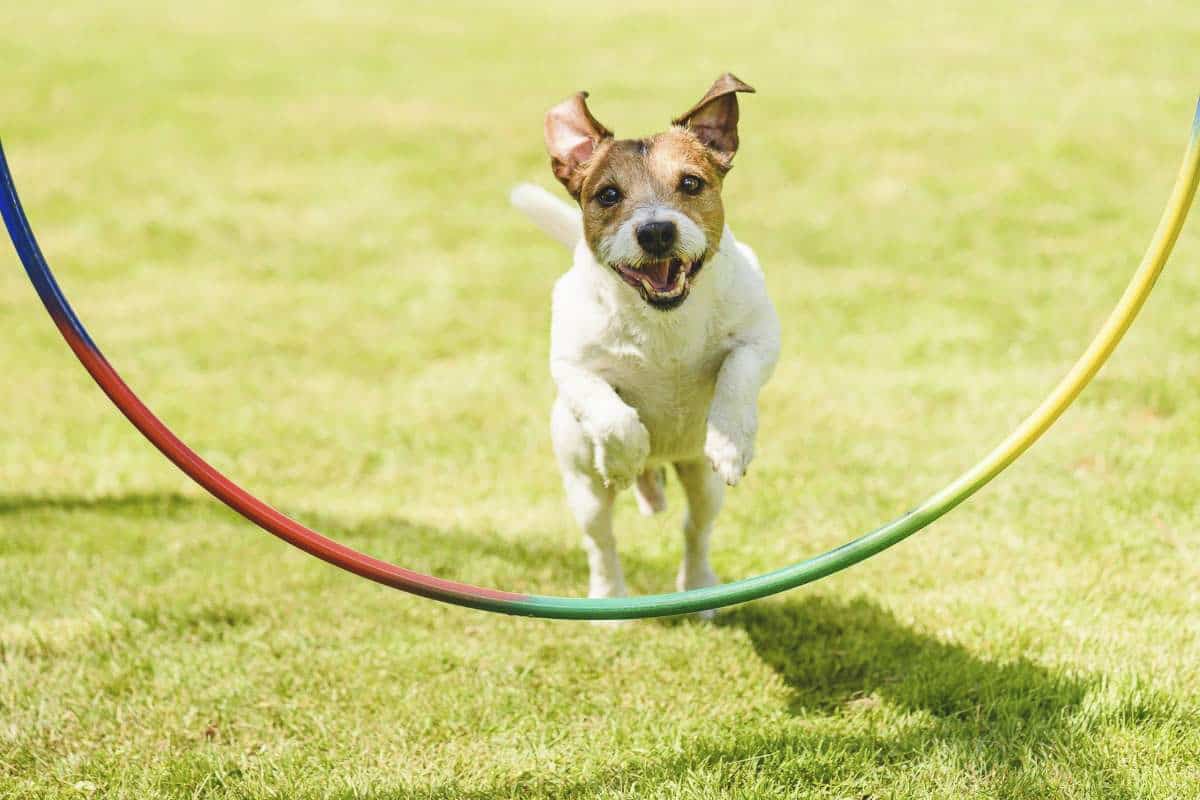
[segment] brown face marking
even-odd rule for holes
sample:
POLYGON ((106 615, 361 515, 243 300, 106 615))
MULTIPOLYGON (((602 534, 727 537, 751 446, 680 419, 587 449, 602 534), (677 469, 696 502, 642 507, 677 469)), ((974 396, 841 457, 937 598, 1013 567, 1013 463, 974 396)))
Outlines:
POLYGON ((719 244, 724 225, 724 212, 720 194, 724 171, 709 148, 686 128, 676 127, 642 140, 607 140, 601 143, 585 168, 579 199, 583 214, 585 237, 594 253, 598 253, 600 242, 613 234, 638 209, 657 204, 673 209, 687 216, 704 232, 710 251, 719 244), (692 195, 681 186, 685 176, 697 177, 701 183, 700 190, 692 195), (622 198, 608 207, 600 201, 600 193, 615 188, 622 198))
POLYGON ((582 207, 585 237, 593 253, 654 307, 665 310, 676 307, 686 299, 694 277, 722 240, 724 213, 720 194, 724 177, 738 148, 738 93, 755 91, 730 73, 723 74, 694 107, 672 121, 672 129, 637 140, 619 140, 592 115, 586 104, 587 93, 578 93, 549 109, 544 120, 545 138, 554 174, 582 207))

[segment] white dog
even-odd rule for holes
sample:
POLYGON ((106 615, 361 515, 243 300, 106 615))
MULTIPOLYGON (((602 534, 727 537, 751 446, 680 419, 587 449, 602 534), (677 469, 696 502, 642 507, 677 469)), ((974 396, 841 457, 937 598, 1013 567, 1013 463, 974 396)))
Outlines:
POLYGON ((580 211, 532 185, 517 186, 511 200, 549 234, 574 250, 574 263, 553 291, 551 370, 559 392, 552 413, 552 437, 570 507, 582 530, 590 569, 589 597, 619 597, 627 592, 612 530, 612 510, 616 493, 635 482, 639 508, 649 514, 665 509, 665 464, 672 463, 688 500, 684 554, 676 585, 681 591, 718 584, 708 559, 709 538, 723 499, 724 484, 737 484, 754 455, 758 392, 771 374, 779 354, 780 328, 755 254, 726 228, 720 188, 737 149, 738 93, 755 91, 728 73, 666 131, 643 139, 619 140, 591 115, 581 92, 552 108, 545 117, 545 135, 554 173, 579 204, 580 211))

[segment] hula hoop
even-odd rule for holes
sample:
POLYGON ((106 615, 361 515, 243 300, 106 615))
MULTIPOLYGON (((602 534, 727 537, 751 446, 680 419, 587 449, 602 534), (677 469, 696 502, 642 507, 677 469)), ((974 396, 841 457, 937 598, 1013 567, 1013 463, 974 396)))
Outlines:
POLYGON ((368 556, 317 533, 261 501, 215 469, 175 436, 136 396, 102 354, 67 301, 42 254, 21 205, 5 156, 0 144, 0 211, 21 261, 40 298, 68 345, 102 390, 142 434, 194 481, 246 518, 295 547, 350 572, 388 586, 439 601, 505 614, 564 619, 624 619, 691 613, 753 600, 811 583, 875 555, 931 524, 975 493, 1021 455, 1053 424, 1107 360, 1143 305, 1166 262, 1183 225, 1200 177, 1200 108, 1198 104, 1189 143, 1171 195, 1146 254, 1113 311, 1077 362, 1046 398, 1024 421, 985 457, 905 515, 831 551, 775 571, 714 587, 673 593, 609 599, 572 598, 511 593, 428 576, 368 556))

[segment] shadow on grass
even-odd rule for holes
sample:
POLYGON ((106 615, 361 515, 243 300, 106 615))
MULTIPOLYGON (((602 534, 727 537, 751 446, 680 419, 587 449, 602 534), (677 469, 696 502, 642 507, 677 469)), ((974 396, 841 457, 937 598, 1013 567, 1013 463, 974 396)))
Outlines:
POLYGON ((791 712, 801 714, 830 711, 848 703, 877 698, 908 710, 924 712, 936 720, 956 720, 991 729, 1007 719, 1023 719, 1022 729, 1057 723, 1065 712, 1079 703, 1086 689, 1078 680, 1051 672, 1025 659, 1003 664, 982 660, 963 648, 914 631, 898 622, 891 613, 862 598, 843 603, 822 597, 751 604, 732 609, 718 619, 720 625, 744 628, 760 658, 777 672, 792 691, 791 712))
MULTIPOLYGON (((789 710, 797 716, 848 715, 885 707, 908 716, 909 724, 888 726, 897 732, 881 735, 860 734, 828 742, 844 750, 873 752, 877 763, 916 761, 935 753, 964 773, 996 782, 992 790, 1052 793, 1035 768, 1037 760, 1072 740, 1071 719, 1094 681, 1051 670, 1024 658, 1000 663, 982 659, 961 646, 912 630, 880 606, 860 598, 845 603, 816 597, 740 607, 730 612, 721 623, 745 629, 758 656, 780 675, 790 690, 789 710)), ((785 751, 790 743, 785 739, 775 743, 785 751)))
POLYGON ((117 495, 97 495, 0 494, 0 516, 13 516, 29 513, 45 513, 90 512, 144 515, 148 513, 170 516, 199 511, 206 505, 224 508, 219 502, 203 497, 193 497, 173 492, 134 492, 117 495))
MULTIPOLYGON (((777 673, 789 691, 787 710, 796 722, 765 729, 749 719, 745 731, 727 729, 677 743, 667 751, 620 758, 585 782, 559 782, 532 777, 469 792, 455 782, 366 797, 582 797, 602 792, 631 798, 655 783, 705 781, 727 789, 754 787, 775 795, 832 784, 861 796, 891 796, 890 787, 870 784, 880 770, 925 764, 924 774, 956 779, 998 796, 1053 796, 1064 777, 1093 796, 1133 796, 1137 791, 1105 764, 1104 729, 1132 727, 1170 715, 1156 697, 1133 698, 1107 713, 1084 708, 1084 697, 1104 681, 1100 676, 1077 677, 1022 659, 997 663, 904 624, 889 611, 867 600, 836 601, 801 591, 785 597, 736 607, 720 615, 716 625, 744 630, 758 658, 777 673)), ((420 524, 396 517, 379 517, 348 523, 329 516, 302 514, 305 520, 343 542, 400 559, 413 552, 447 577, 459 577, 461 563, 496 564, 509 571, 535 570, 557 584, 583 585, 587 573, 578 548, 420 524)), ((134 494, 99 498, 0 496, 0 515, 90 511, 162 517, 232 513, 208 497, 173 494, 134 494)), ((663 566, 626 559, 633 573, 656 575, 663 566)), ((663 624, 694 624, 671 619, 663 624)))
MULTIPOLYGON (((371 555, 444 578, 471 582, 485 580, 479 573, 515 573, 509 580, 521 580, 520 573, 529 572, 534 580, 569 586, 587 586, 586 560, 575 536, 560 546, 546 536, 512 537, 495 532, 438 527, 399 516, 383 515, 346 520, 329 514, 281 509, 323 535, 371 555)), ((253 524, 213 497, 167 492, 89 496, 79 495, 0 494, 0 518, 82 513, 109 514, 129 518, 176 520, 187 518, 226 518, 245 525, 249 531, 257 530, 253 524)), ((623 560, 631 573, 631 584, 640 592, 643 583, 674 574, 665 566, 648 564, 628 556, 623 560)), ((33 554, 58 546, 54 539, 30 535, 20 548, 12 541, 8 545, 15 551, 33 554)), ((537 591, 536 585, 498 587, 519 591, 537 591)), ((0 540, 0 554, 5 551, 5 543, 0 540)))
MULTIPOLYGON (((750 719, 746 732, 729 731, 678 743, 660 756, 640 755, 585 782, 554 785, 540 781, 496 786, 465 794, 452 783, 430 787, 416 796, 425 798, 584 797, 602 793, 631 798, 658 782, 746 796, 824 795, 833 784, 845 795, 866 798, 899 796, 878 774, 923 764, 929 780, 957 780, 991 797, 1053 797, 1063 784, 1087 787, 1089 796, 1130 797, 1137 792, 1106 763, 1102 731, 1112 723, 1135 725, 1165 716, 1157 697, 1138 698, 1107 714, 1086 712, 1083 698, 1104 680, 1096 676, 1078 677, 1044 667, 1024 658, 1006 662, 988 661, 960 646, 909 628, 880 606, 862 598, 844 602, 813 596, 763 601, 722 613, 716 625, 745 630, 758 657, 778 674, 789 689, 788 711, 797 721, 768 731, 750 719)), ((385 793, 370 796, 379 799, 412 795, 385 793)))

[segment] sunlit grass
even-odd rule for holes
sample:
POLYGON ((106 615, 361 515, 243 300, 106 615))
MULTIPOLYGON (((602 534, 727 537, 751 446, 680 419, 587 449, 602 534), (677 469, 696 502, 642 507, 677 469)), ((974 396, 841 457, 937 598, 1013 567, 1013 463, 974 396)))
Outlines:
MULTIPOLYGON (((427 572, 516 590, 579 595, 587 578, 549 448, 548 293, 567 256, 505 206, 514 181, 552 182, 541 146, 541 111, 574 89, 591 89, 593 111, 620 135, 650 132, 690 105, 720 71, 731 69, 760 90, 743 101, 742 150, 726 188, 729 223, 759 251, 784 325, 784 359, 763 397, 759 457, 720 518, 714 563, 731 580, 776 567, 837 544, 907 509, 989 448, 1054 384, 1108 311, 1139 258, 1167 195, 1194 108, 1200 12, 1186 4, 1055 3, 1026 8, 711 6, 684 14, 668 3, 394 8, 387 5, 71 3, 8 8, 0 39, 0 132, 42 246, 91 332, 131 385, 186 441, 257 494, 348 544, 427 572)), ((715 623, 644 621, 621 630, 488 616, 396 594, 334 570, 257 531, 188 483, 114 411, 60 342, 9 250, 0 254, 0 678, 0 797, 509 797, 702 798, 1188 797, 1200 783, 1200 545, 1196 503, 1200 488, 1200 243, 1193 224, 1129 340, 1049 437, 978 498, 903 546, 810 588, 727 612, 715 623)), ((646 521, 627 498, 619 512, 621 549, 634 591, 669 590, 679 554, 680 497, 673 486, 671 513, 646 521)))

